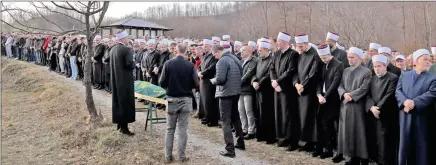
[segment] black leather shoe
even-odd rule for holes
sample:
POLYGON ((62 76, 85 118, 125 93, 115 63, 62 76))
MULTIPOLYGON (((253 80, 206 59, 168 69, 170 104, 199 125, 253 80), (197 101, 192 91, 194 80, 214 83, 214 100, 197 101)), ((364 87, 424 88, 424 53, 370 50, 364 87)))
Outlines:
POLYGON ((226 157, 234 158, 236 156, 235 153, 231 153, 227 151, 220 151, 219 154, 226 157))
POLYGON ((208 127, 218 127, 220 125, 217 123, 210 123, 206 124, 208 127))
MULTIPOLYGON (((244 132, 242 133, 244 137, 249 133, 244 132)), ((234 131, 233 130, 233 132, 234 132, 234 131)))
POLYGON ((133 136, 136 134, 131 132, 127 129, 125 129, 121 128, 120 131, 121 133, 129 136, 133 136))
POLYGON ((320 158, 323 159, 331 157, 333 157, 333 152, 329 151, 331 152, 325 152, 320 155, 320 158))
POLYGON ((245 150, 245 145, 235 145, 235 149, 236 148, 240 150, 245 150))
POLYGON ((338 163, 344 160, 344 158, 342 154, 336 154, 338 155, 334 155, 336 156, 332 158, 332 160, 334 163, 338 163))
POLYGON ((299 147, 292 145, 291 145, 287 147, 286 151, 293 152, 291 151, 296 151, 299 147))
POLYGON ((276 143, 276 141, 274 140, 268 140, 267 139, 266 144, 270 145, 276 143))
POLYGON ((360 160, 356 158, 351 158, 350 160, 345 163, 345 165, 360 165, 360 160))
POLYGON ((304 151, 309 152, 313 151, 314 145, 310 143, 306 143, 304 146, 299 149, 299 151, 304 151))
POLYGON ((244 136, 245 141, 246 140, 250 140, 255 138, 255 135, 253 134, 248 134, 244 136))

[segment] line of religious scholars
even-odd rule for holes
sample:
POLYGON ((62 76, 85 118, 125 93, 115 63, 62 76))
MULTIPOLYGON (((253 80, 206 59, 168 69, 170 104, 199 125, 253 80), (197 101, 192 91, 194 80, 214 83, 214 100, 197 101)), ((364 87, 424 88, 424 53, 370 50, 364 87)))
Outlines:
MULTIPOLYGON (((397 65, 406 59, 403 55, 394 56, 390 48, 374 43, 370 44, 368 53, 371 57, 367 62, 363 62, 365 52, 358 48, 352 47, 345 51, 338 48, 339 34, 328 32, 325 44, 317 45, 309 43, 308 35, 302 34, 295 37, 295 48, 291 43, 291 35, 280 31, 276 40, 271 40, 264 37, 255 42, 251 41, 244 45, 240 41, 231 42, 232 54, 240 59, 242 68, 241 87, 238 105, 239 117, 242 125, 243 135, 237 139, 257 139, 257 141, 284 147, 289 151, 300 151, 311 152, 313 157, 327 158, 332 157, 333 162, 338 163, 349 157, 347 164, 367 164, 371 161, 381 164, 391 165, 422 164, 434 164, 429 155, 434 135, 429 129, 435 124, 432 119, 436 106, 436 75, 428 71, 433 67, 430 51, 422 48, 413 53, 413 68, 407 69, 405 65, 397 65)), ((200 82, 200 88, 195 90, 199 95, 199 100, 193 95, 193 102, 198 102, 199 111, 193 116, 201 119, 202 124, 212 127, 220 127, 220 112, 215 92, 219 90, 211 81, 215 76, 218 59, 214 57, 212 46, 220 44, 221 38, 212 36, 212 40, 204 39, 200 44, 187 40, 174 42, 164 39, 159 42, 160 47, 156 49, 156 41, 152 39, 147 41, 148 48, 140 50, 135 59, 137 64, 137 80, 144 80, 156 84, 164 62, 172 58, 171 53, 178 42, 182 42, 189 46, 189 60, 195 64, 200 82)), ((222 40, 231 41, 229 35, 224 35, 222 40)), ((436 54, 436 47, 432 47, 433 54, 436 54)))
MULTIPOLYGON (((314 157, 326 158, 333 157, 333 162, 338 163, 350 157, 346 164, 368 164, 370 160, 380 164, 397 164, 401 165, 412 164, 427 165, 436 164, 429 152, 434 147, 435 131, 429 131, 436 123, 433 117, 436 110, 436 65, 432 63, 432 56, 427 49, 419 49, 407 58, 407 67, 405 57, 401 55, 394 56, 390 48, 374 43, 370 43, 368 53, 371 58, 365 62, 364 51, 353 46, 346 51, 339 48, 337 44, 340 35, 329 32, 326 38, 326 44, 314 45, 309 42, 308 35, 303 34, 295 36, 295 48, 291 42, 291 36, 281 31, 276 39, 261 38, 257 42, 249 41, 246 45, 238 41, 231 42, 232 54, 240 59, 242 68, 241 88, 238 109, 244 137, 239 137, 247 140, 256 138, 260 142, 276 145, 290 151, 300 151, 311 152, 314 157)), ((206 39, 199 43, 188 40, 177 39, 173 41, 163 39, 158 42, 154 39, 146 41, 142 39, 136 40, 137 45, 132 44, 128 45, 135 50, 134 59, 136 64, 135 75, 137 80, 148 81, 156 85, 163 65, 168 59, 172 59, 177 43, 184 43, 189 46, 189 61, 193 62, 198 71, 201 86, 195 91, 200 97, 192 96, 194 102, 193 109, 198 109, 194 116, 202 120, 202 123, 210 127, 220 127, 220 119, 217 98, 215 98, 216 86, 209 81, 215 77, 217 61, 212 54, 212 46, 220 43, 220 37, 212 37, 212 40, 206 39)), ((93 58, 93 81, 96 88, 106 87, 108 92, 110 71, 108 54, 115 43, 112 39, 96 37, 95 54, 93 58)), ((86 44, 82 38, 65 37, 56 41, 53 46, 60 60, 67 51, 71 56, 71 44, 86 44)), ((71 76, 71 65, 69 75, 66 68, 61 73, 71 76)), ((223 40, 231 41, 229 35, 224 35, 223 40)), ((436 46, 431 48, 434 56, 436 56, 436 46)), ((57 69, 62 70, 62 65, 58 65, 57 69)), ((4 42, 2 46, 7 46, 4 42)))

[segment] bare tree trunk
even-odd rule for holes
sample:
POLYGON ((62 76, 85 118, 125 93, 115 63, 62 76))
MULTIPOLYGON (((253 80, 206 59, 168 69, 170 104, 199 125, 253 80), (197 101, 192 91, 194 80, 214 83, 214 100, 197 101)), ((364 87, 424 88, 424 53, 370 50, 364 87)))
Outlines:
POLYGON ((403 32, 404 46, 406 49, 407 45, 406 34, 406 28, 405 30, 406 26, 406 22, 405 9, 405 3, 403 0, 402 5, 403 22, 402 28, 403 32))
POLYGON ((309 8, 309 35, 312 35, 312 3, 314 2, 309 2, 308 6, 309 8))
POLYGON ((414 29, 413 27, 414 35, 414 45, 416 48, 417 44, 417 40, 416 36, 417 38, 416 29, 416 25, 417 27, 416 22, 416 17, 415 6, 412 8, 413 12, 412 10, 413 16, 413 21, 414 27, 413 25, 414 29))
POLYGON ((425 35, 426 45, 427 47, 431 47, 430 42, 430 37, 429 28, 428 23, 429 25, 428 9, 427 8, 428 6, 426 2, 423 2, 424 8, 424 13, 425 29, 425 35))

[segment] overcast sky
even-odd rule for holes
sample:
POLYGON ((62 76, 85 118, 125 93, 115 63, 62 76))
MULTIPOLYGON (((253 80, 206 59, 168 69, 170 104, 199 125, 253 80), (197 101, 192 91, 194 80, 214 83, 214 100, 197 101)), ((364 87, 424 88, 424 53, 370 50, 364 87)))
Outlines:
MULTIPOLYGON (((164 4, 171 4, 176 2, 112 2, 111 2, 108 10, 105 16, 118 18, 136 11, 141 12, 142 12, 149 7, 164 4)), ((3 4, 7 5, 12 4, 10 5, 15 6, 24 9, 33 9, 34 7, 28 2, 6 2, 3 4)), ((194 4, 203 3, 201 2, 190 2, 188 3, 194 4)), ((188 2, 178 2, 176 3, 180 3, 183 7, 183 5, 188 2)), ((45 4, 51 4, 51 2, 45 2, 45 4)), ((36 5, 41 6, 39 3, 35 3, 36 5)))

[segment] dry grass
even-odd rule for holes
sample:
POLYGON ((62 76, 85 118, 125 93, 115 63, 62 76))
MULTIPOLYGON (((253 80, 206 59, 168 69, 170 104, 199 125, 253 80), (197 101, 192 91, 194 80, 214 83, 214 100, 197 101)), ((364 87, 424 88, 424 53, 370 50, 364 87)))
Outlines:
MULTIPOLYGON (((117 165, 132 164, 151 165, 164 164, 164 143, 162 133, 155 133, 152 137, 143 131, 137 131, 137 135, 133 137, 128 137, 117 132, 114 125, 110 121, 110 109, 103 109, 107 118, 102 123, 86 125, 87 113, 84 102, 84 94, 62 83, 57 75, 49 74, 45 67, 41 67, 23 62, 2 58, 2 116, 2 164, 25 165, 53 164, 80 165, 117 165)), ((143 130, 143 124, 132 124, 133 130, 143 130)), ((204 158, 200 160, 193 159, 189 164, 199 164, 204 158)))

